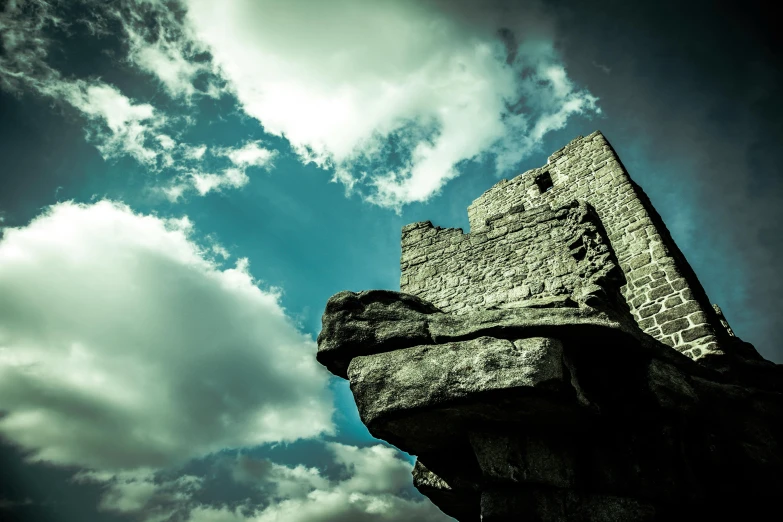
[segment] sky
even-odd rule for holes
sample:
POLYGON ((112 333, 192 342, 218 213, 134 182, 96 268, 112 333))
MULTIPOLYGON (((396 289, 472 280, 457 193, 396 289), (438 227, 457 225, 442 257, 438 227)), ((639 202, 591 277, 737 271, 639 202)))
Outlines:
POLYGON ((496 182, 544 164, 548 155, 578 136, 600 129, 615 148, 632 177, 646 191, 714 302, 719 304, 735 332, 767 358, 781 364, 783 289, 778 271, 783 253, 783 180, 778 155, 783 136, 781 45, 772 14, 755 2, 600 2, 469 0, 120 0, 3 0, 0 8, 0 519, 12 521, 95 521, 290 522, 449 520, 414 489, 409 475, 414 458, 371 436, 360 422, 347 383, 332 376, 314 361, 321 314, 328 298, 339 290, 399 289, 400 228, 418 220, 468 230, 466 206, 496 182))

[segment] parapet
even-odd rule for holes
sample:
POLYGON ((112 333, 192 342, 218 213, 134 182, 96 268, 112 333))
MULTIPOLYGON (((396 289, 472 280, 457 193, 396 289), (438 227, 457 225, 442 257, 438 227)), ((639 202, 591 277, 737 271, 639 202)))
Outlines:
POLYGON ((403 228, 400 289, 432 303, 443 311, 461 314, 478 309, 550 306, 554 303, 570 301, 576 305, 577 295, 584 295, 587 288, 603 287, 607 281, 614 280, 612 292, 620 286, 622 274, 608 246, 608 241, 596 213, 584 202, 575 201, 554 210, 545 205, 526 211, 521 206, 506 208, 504 212, 492 214, 478 231, 466 234, 460 229, 441 229, 426 221, 403 228))

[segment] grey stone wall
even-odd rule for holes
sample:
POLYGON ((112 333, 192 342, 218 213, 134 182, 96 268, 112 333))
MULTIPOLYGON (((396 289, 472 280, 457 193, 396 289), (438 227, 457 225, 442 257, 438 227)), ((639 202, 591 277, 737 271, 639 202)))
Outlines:
POLYGON ((579 137, 551 156, 545 166, 526 172, 510 180, 502 180, 473 202, 468 211, 472 233, 480 233, 488 227, 487 220, 512 208, 556 207, 574 199, 581 199, 590 203, 598 213, 627 281, 621 290, 638 325, 647 333, 695 359, 711 354, 722 354, 728 343, 721 342, 728 336, 693 271, 675 244, 663 222, 640 187, 632 181, 613 149, 599 131, 584 137, 579 137))
POLYGON ((415 223, 402 228, 401 291, 421 297, 445 311, 460 314, 476 309, 506 308, 516 306, 541 306, 564 300, 586 285, 602 286, 608 278, 620 275, 597 216, 589 206, 581 202, 573 202, 554 210, 544 206, 524 212, 521 207, 506 208, 504 212, 493 214, 479 230, 465 235, 461 229, 442 229, 429 222, 415 223))

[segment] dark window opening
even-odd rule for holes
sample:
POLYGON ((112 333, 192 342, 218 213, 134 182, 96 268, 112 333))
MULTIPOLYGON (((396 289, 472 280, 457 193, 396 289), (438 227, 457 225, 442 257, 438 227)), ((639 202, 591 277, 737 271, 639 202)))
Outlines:
POLYGON ((539 192, 542 193, 546 192, 553 188, 553 183, 549 172, 545 172, 536 178, 535 182, 539 189, 539 192))

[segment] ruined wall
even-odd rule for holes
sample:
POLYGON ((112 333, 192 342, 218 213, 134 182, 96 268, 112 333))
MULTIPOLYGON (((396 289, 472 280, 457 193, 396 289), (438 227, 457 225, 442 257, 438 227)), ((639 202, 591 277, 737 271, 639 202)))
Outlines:
POLYGON ((416 223, 404 227, 402 232, 401 291, 419 296, 447 312, 464 313, 470 310, 532 305, 569 296, 585 284, 602 284, 604 280, 620 273, 609 249, 597 216, 585 203, 573 202, 554 211, 545 206, 529 211, 513 208, 494 215, 481 230, 465 235, 461 229, 443 229, 435 227, 430 222, 416 223))
POLYGON ((510 180, 501 181, 478 198, 468 209, 471 231, 478 232, 488 228, 487 220, 513 207, 530 209, 544 205, 556 207, 574 199, 583 199, 590 203, 599 215, 627 281, 621 290, 639 326, 647 333, 693 358, 698 358, 725 350, 728 343, 717 343, 728 337, 696 276, 675 244, 661 219, 639 186, 631 180, 619 159, 602 134, 596 132, 586 137, 580 137, 552 155, 545 166, 526 172, 510 180))

